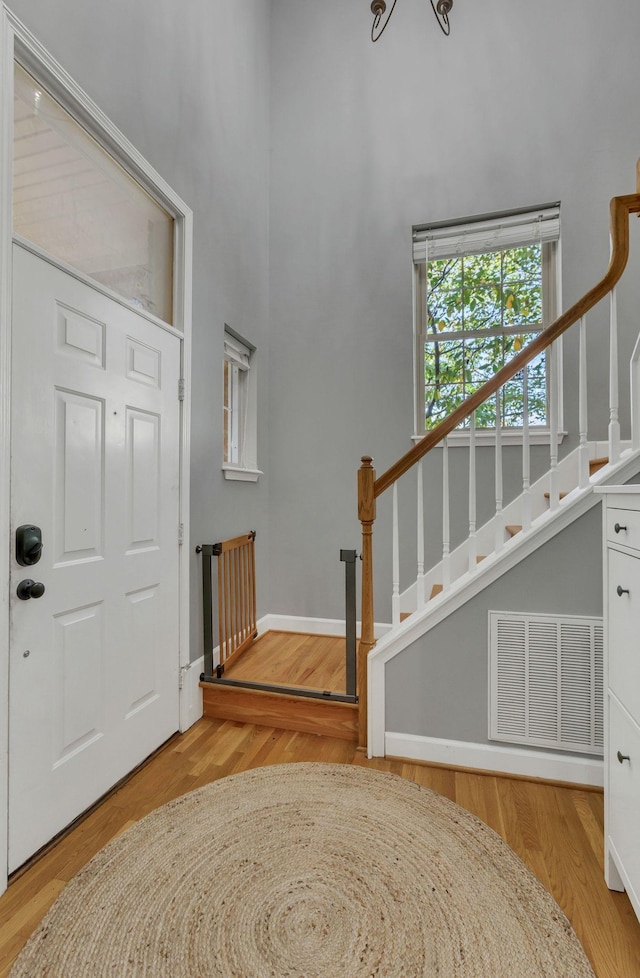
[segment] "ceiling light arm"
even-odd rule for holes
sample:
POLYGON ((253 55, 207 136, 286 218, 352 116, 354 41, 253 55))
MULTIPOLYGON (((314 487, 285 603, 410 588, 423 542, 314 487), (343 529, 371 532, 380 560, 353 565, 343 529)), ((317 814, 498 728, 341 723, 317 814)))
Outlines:
POLYGON ((431 5, 439 25, 444 34, 448 36, 450 32, 449 14, 453 5, 453 0, 438 0, 434 4, 434 0, 430 0, 431 5))
POLYGON ((374 16, 371 32, 371 38, 372 42, 376 42, 380 38, 386 27, 390 19, 396 4, 397 0, 393 0, 389 13, 384 17, 387 7, 385 0, 374 0, 371 4, 371 11, 374 16), (380 27, 381 21, 383 25, 380 27))
MULTIPOLYGON (((381 37, 393 13, 397 0, 393 0, 391 7, 387 14, 387 3, 383 0, 372 0, 371 7, 371 11, 374 16, 371 32, 371 39, 374 43, 381 37)), ((453 5, 453 0, 430 0, 433 11, 439 25, 444 34, 448 36, 450 32, 449 14, 453 5)))

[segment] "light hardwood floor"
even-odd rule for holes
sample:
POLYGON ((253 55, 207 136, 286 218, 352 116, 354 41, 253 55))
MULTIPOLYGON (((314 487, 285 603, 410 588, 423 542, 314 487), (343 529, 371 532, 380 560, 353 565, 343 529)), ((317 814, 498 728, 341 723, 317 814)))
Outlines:
POLYGON ((599 978, 640 978, 640 928, 625 894, 611 893, 603 881, 603 797, 599 792, 435 767, 388 759, 371 761, 344 740, 227 721, 202 719, 183 735, 174 739, 94 812, 13 883, 0 901, 0 978, 7 976, 13 959, 63 886, 101 846, 154 808, 183 793, 218 778, 262 765, 307 761, 319 761, 359 765, 389 771, 435 789, 479 816, 501 835, 548 888, 569 917, 599 978))
POLYGON ((345 692, 345 638, 272 630, 262 635, 234 662, 225 671, 225 678, 255 681, 339 692, 345 692))

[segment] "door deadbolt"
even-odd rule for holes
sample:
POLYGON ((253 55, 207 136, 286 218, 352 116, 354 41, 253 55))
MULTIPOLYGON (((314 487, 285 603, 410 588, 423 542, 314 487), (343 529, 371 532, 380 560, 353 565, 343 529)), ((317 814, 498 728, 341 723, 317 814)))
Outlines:
POLYGON ((45 587, 43 583, 34 581, 30 579, 25 579, 18 584, 16 593, 19 599, 24 600, 28 600, 32 598, 40 598, 45 592, 45 587))
POLYGON ((42 552, 42 532, 39 526, 32 525, 22 525, 16 529, 16 560, 20 566, 31 566, 36 564, 40 560, 42 552))

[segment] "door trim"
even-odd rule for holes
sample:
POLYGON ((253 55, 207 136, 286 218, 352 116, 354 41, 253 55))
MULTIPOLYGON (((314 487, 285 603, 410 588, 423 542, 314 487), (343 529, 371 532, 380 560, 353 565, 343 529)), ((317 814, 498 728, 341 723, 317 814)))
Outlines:
MULTIPOLYGON (((0 894, 6 889, 8 844, 9 575, 12 544, 10 537, 11 305, 13 81, 13 62, 18 60, 133 177, 155 199, 175 218, 174 256, 174 320, 181 332, 181 374, 184 381, 184 400, 181 405, 180 448, 180 522, 185 543, 180 549, 180 602, 179 648, 176 652, 176 684, 181 687, 180 677, 190 660, 189 615, 190 590, 189 581, 190 553, 189 538, 191 341, 192 293, 192 239, 193 217, 191 210, 5 4, 0 0, 0 138, 0 555, 0 717, 0 894)), ((185 730, 191 721, 187 690, 180 687, 180 729, 185 730)))

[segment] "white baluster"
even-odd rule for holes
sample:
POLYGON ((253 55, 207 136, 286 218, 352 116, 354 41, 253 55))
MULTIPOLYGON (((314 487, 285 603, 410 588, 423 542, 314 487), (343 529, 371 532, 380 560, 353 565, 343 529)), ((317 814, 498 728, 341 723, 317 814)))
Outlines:
POLYGON ((609 463, 618 462, 620 455, 619 393, 618 388, 618 334, 617 311, 617 291, 615 287, 610 294, 610 417, 608 434, 609 438, 609 463))
POLYGON ((393 546, 392 565, 393 576, 392 587, 392 625, 397 626, 400 622, 400 588, 399 549, 399 532, 397 482, 393 483, 393 546))
POLYGON ((579 353, 579 453, 578 457, 579 473, 579 488, 585 488, 589 483, 589 448, 587 439, 588 435, 587 377, 586 327, 586 319, 584 315, 580 321, 580 329, 579 336, 580 340, 579 353))
POLYGON ((450 569, 450 519, 449 454, 448 437, 443 440, 443 506, 442 529, 443 538, 442 559, 442 578, 443 590, 447 590, 451 584, 450 569))
POLYGON ((550 348, 550 395, 549 399, 550 407, 550 465, 549 480, 550 506, 552 510, 558 507, 559 499, 558 458, 558 362, 556 342, 550 348))
POLYGON ((469 565, 469 572, 472 573, 476 570, 477 564, 476 510, 476 463, 475 412, 470 416, 469 449, 469 534, 468 543, 469 565))
POLYGON ((504 543, 503 492, 502 444, 502 426, 500 400, 500 390, 495 395, 495 487, 496 504, 495 525, 495 548, 496 552, 500 551, 504 543))
POLYGON ((531 524, 531 502, 530 479, 530 439, 528 397, 528 366, 524 367, 523 374, 523 433, 522 456, 522 515, 521 515, 523 531, 529 530, 531 524))
POLYGON ((424 512, 423 489, 423 462, 420 460, 417 467, 417 579, 416 583, 417 601, 417 609, 423 608, 426 602, 425 587, 424 562, 424 512))

